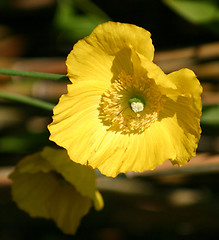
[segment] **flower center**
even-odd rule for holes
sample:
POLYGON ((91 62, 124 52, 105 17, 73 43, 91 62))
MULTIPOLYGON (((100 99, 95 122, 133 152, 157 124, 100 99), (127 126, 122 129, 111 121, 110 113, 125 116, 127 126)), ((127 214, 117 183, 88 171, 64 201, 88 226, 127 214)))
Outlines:
POLYGON ((143 111, 144 107, 143 103, 139 102, 132 102, 131 104, 131 108, 135 113, 143 111))
POLYGON ((144 110, 145 102, 143 97, 139 96, 140 97, 133 97, 128 100, 128 104, 129 103, 132 110, 132 111, 136 112, 134 113, 140 112, 144 110))
POLYGON ((105 91, 102 96, 99 107, 99 117, 104 125, 109 127, 108 130, 119 131, 125 133, 141 133, 153 123, 157 120, 159 111, 161 107, 161 94, 156 85, 153 79, 151 79, 146 76, 130 76, 123 72, 121 72, 117 80, 112 83, 110 88, 105 91))

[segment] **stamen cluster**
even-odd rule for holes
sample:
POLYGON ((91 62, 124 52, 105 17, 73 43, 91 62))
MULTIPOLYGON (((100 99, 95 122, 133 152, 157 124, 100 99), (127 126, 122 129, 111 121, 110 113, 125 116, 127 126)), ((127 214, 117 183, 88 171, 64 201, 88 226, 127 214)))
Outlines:
POLYGON ((154 82, 154 80, 149 78, 146 76, 140 76, 142 77, 128 75, 124 72, 121 72, 117 80, 115 79, 110 88, 106 90, 102 96, 100 105, 99 109, 100 113, 99 116, 103 123, 108 126, 110 130, 120 131, 124 133, 138 133, 142 132, 157 120, 159 111, 161 107, 161 98, 162 96, 154 82), (141 101, 139 100, 139 104, 136 100, 130 104, 130 99, 136 99, 144 99, 141 101))

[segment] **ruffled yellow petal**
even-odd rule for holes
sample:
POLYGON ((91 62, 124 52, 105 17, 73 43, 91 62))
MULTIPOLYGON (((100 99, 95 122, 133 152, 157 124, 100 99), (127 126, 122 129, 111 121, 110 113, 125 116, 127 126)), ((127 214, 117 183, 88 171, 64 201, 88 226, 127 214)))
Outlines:
POLYGON ((161 111, 160 116, 160 121, 167 131, 167 135, 170 137, 171 143, 167 149, 173 149, 175 153, 175 157, 169 159, 175 164, 182 165, 189 161, 192 156, 195 156, 196 149, 200 138, 201 130, 200 126, 201 106, 201 99, 199 94, 199 100, 196 104, 192 97, 187 97, 179 96, 176 102, 168 98, 165 105, 165 108, 161 111))
MULTIPOLYGON (((142 28, 132 24, 128 24, 116 22, 107 22, 96 27, 90 36, 90 37, 94 39, 91 40, 94 46, 97 47, 99 46, 102 50, 110 55, 115 55, 119 51, 124 48, 131 46, 136 52, 146 57, 152 62, 154 55, 154 48, 152 44, 151 35, 148 31, 142 28)), ((88 39, 85 40, 89 41, 88 39)))
POLYGON ((67 65, 68 76, 72 82, 88 80, 103 81, 109 86, 110 82, 115 76, 116 74, 120 73, 122 69, 130 73, 132 70, 132 66, 130 63, 130 49, 132 48, 139 54, 145 57, 151 61, 154 55, 154 48, 150 37, 150 33, 144 29, 134 25, 111 22, 107 22, 96 27, 91 34, 91 35, 75 44, 73 49, 68 56, 66 63, 67 65))
POLYGON ((21 209, 29 213, 33 217, 41 217, 54 220, 59 228, 65 233, 70 234, 74 234, 79 224, 81 219, 89 210, 92 204, 92 200, 90 198, 83 196, 78 192, 76 191, 74 187, 68 184, 64 184, 59 181, 53 173, 47 173, 39 172, 35 174, 23 173, 23 174, 17 172, 12 175, 13 184, 12 185, 12 193, 13 199, 18 205, 21 209))
MULTIPOLYGON (((162 94, 172 93, 172 91, 177 89, 175 82, 171 81, 168 77, 162 70, 161 68, 154 63, 150 61, 146 58, 143 56, 138 55, 140 60, 141 61, 137 64, 135 65, 140 65, 142 70, 141 69, 140 73, 138 69, 137 75, 142 77, 143 71, 148 79, 149 78, 153 79, 160 90, 162 94)), ((134 60, 136 61, 136 59, 134 60)), ((137 67, 139 68, 139 66, 137 67)))
POLYGON ((189 69, 184 68, 177 71, 171 73, 167 75, 169 81, 173 83, 176 87, 178 94, 189 97, 190 98, 194 101, 191 101, 191 102, 196 109, 199 117, 201 116, 201 111, 202 107, 201 100, 202 86, 201 86, 199 81, 193 71, 189 69))
MULTIPOLYGON (((73 126, 66 131, 64 126, 60 131, 60 133, 64 132, 64 136, 68 137, 72 140, 71 145, 67 145, 64 139, 61 139, 59 135, 55 136, 55 141, 61 144, 68 149, 68 153, 71 159, 79 163, 89 165, 100 170, 105 175, 114 177, 121 172, 134 171, 142 172, 143 171, 152 169, 159 164, 163 163, 168 157, 164 158, 160 157, 157 161, 156 156, 153 157, 156 148, 159 153, 159 143, 164 140, 158 140, 160 135, 159 128, 156 133, 156 134, 151 130, 146 137, 142 134, 130 134, 121 134, 120 132, 110 131, 103 127, 101 123, 94 122, 87 120, 85 125, 82 124, 74 128, 73 126), (157 144, 157 148, 150 142, 152 137, 157 144), (76 140, 81 145, 75 144, 76 140)), ((91 119, 88 117, 84 116, 87 119, 91 119)))
MULTIPOLYGON (((90 151, 85 151, 91 147, 94 143, 92 139, 98 139, 101 143, 101 138, 103 138, 105 133, 100 132, 102 128, 101 120, 98 120, 99 111, 98 109, 100 100, 103 90, 97 85, 93 85, 89 82, 84 82, 80 84, 69 85, 69 94, 65 95, 61 97, 58 105, 54 108, 54 112, 53 121, 48 127, 51 133, 50 140, 54 141, 61 146, 67 149, 69 155, 72 160, 80 163, 85 164, 89 161, 90 151)), ((93 151, 95 151, 95 147, 93 147, 93 151)))

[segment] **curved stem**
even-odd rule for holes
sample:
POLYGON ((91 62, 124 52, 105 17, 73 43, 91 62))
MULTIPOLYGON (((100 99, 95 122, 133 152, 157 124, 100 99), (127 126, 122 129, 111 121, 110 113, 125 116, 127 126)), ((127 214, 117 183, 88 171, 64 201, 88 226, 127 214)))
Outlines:
POLYGON ((0 98, 6 99, 7 100, 14 101, 22 103, 36 107, 40 108, 45 110, 52 111, 55 104, 47 102, 37 99, 30 97, 17 94, 11 93, 0 92, 0 98))

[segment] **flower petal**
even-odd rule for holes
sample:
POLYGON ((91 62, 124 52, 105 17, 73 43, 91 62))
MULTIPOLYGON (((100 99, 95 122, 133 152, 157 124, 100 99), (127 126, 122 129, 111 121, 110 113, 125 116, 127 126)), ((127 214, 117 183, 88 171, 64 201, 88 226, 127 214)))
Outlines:
POLYGON ((172 156, 168 150, 167 152, 167 147, 170 142, 166 136, 166 129, 161 126, 157 123, 151 125, 146 131, 141 134, 124 134, 113 132, 108 132, 101 144, 96 155, 90 161, 91 166, 95 166, 104 174, 108 176, 115 177, 120 173, 124 173, 130 171, 141 172, 154 169, 157 165, 161 164, 165 161, 172 156), (160 137, 164 135, 164 138, 160 137))
POLYGON ((51 172, 50 174, 46 173, 39 172, 35 174, 24 173, 22 174, 17 171, 12 176, 13 183, 12 184, 12 193, 13 199, 21 209, 29 213, 33 217, 42 217, 54 220, 59 228, 65 233, 70 234, 74 234, 79 224, 81 219, 89 210, 91 206, 92 202, 88 197, 85 197, 76 191, 74 187, 68 184, 62 184, 51 172))
MULTIPOLYGON (((143 76, 141 75, 144 74, 149 78, 153 79, 155 82, 157 86, 163 94, 172 93, 174 89, 175 91, 177 88, 177 87, 175 83, 169 79, 167 75, 163 72, 161 68, 154 63, 150 61, 146 58, 143 56, 138 55, 140 60, 140 62, 135 64, 136 66, 141 65, 140 71, 139 68, 137 73, 139 76, 143 76)), ((136 57, 135 58, 136 60, 136 57)))
POLYGON ((100 210, 104 207, 104 202, 102 196, 99 191, 96 191, 95 193, 95 197, 94 204, 95 210, 99 211, 100 210))
POLYGON ((198 109, 198 103, 194 105, 194 99, 191 97, 187 97, 179 96, 176 102, 170 99, 167 99, 165 106, 161 113, 159 117, 162 124, 167 130, 167 134, 169 137, 171 142, 169 145, 168 149, 173 149, 175 153, 175 158, 169 158, 174 164, 176 163, 181 166, 182 165, 189 161, 192 156, 195 156, 197 145, 200 138, 201 130, 200 125, 200 121, 201 109, 202 108, 198 109))
POLYGON ((182 95, 192 98, 194 102, 193 106, 196 108, 200 115, 201 113, 201 107, 202 109, 201 98, 202 88, 200 84, 200 83, 196 77, 196 76, 192 70, 185 68, 184 68, 177 71, 171 73, 167 75, 168 79, 176 86, 178 92, 182 95))
POLYGON ((53 166, 42 157, 40 152, 24 157, 17 165, 15 169, 21 173, 32 173, 43 172, 45 173, 50 171, 54 169, 53 166))
POLYGON ((65 180, 72 184, 77 190, 77 191, 83 195, 88 197, 94 200, 96 197, 96 178, 94 172, 91 168, 76 163, 70 160, 68 155, 67 154, 66 150, 54 149, 47 147, 42 151, 42 156, 53 166, 55 170, 63 176, 65 180))
POLYGON ((111 22, 106 22, 108 23, 101 24, 94 29, 90 36, 77 42, 74 46, 73 50, 69 54, 66 62, 68 75, 72 82, 87 80, 105 81, 105 84, 109 84, 115 73, 116 69, 121 71, 125 67, 129 73, 131 67, 130 63, 126 64, 127 62, 128 49, 133 48, 138 53, 151 61, 153 60, 154 52, 154 48, 150 37, 150 33, 144 29, 134 25, 111 22), (117 67, 112 70, 112 64, 115 59, 114 65, 117 67))
POLYGON ((54 201, 52 204, 48 203, 49 207, 48 205, 49 213, 51 214, 51 218, 55 221, 58 227, 65 233, 69 234, 73 234, 76 232, 77 228, 79 225, 81 218, 87 214, 92 205, 92 200, 89 198, 82 195, 71 186, 61 186, 59 184, 51 196, 50 201, 54 201))
MULTIPOLYGON (((50 136, 50 140, 55 141, 59 145, 67 149, 70 157, 73 161, 79 162, 86 165, 91 153, 85 150, 89 148, 89 146, 93 146, 93 141, 92 143, 93 136, 99 138, 103 137, 101 130, 102 125, 99 117, 99 113, 98 109, 100 101, 101 96, 103 91, 100 87, 92 85, 90 82, 82 82, 84 83, 69 85, 69 94, 65 95, 61 97, 58 105, 54 108, 54 112, 53 121, 48 127, 51 134, 50 136)), ((93 147, 94 152, 96 147, 93 147)))

